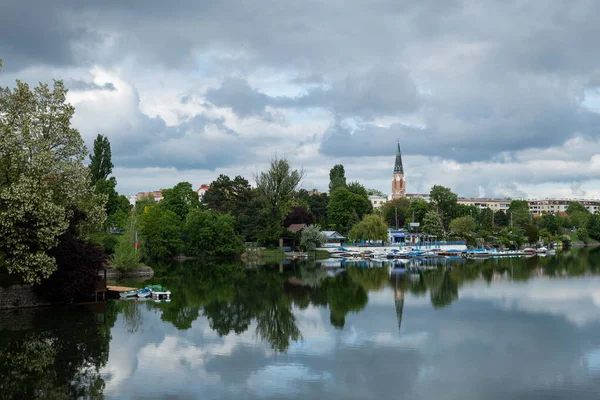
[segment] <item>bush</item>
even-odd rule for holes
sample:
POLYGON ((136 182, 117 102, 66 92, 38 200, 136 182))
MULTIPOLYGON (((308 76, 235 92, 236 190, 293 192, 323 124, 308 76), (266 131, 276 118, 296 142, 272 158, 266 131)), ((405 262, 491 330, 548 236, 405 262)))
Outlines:
POLYGON ((227 214, 220 214, 210 211, 193 210, 188 214, 185 227, 186 249, 186 254, 192 256, 231 256, 240 255, 244 250, 243 240, 240 236, 236 234, 234 229, 235 221, 231 215, 227 214))

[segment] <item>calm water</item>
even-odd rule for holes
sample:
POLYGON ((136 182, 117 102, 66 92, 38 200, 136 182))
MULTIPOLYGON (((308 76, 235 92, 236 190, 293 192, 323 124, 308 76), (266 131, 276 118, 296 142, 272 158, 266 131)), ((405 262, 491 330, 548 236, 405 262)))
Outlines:
POLYGON ((343 268, 326 268, 312 264, 261 266, 189 263, 155 266, 156 275, 152 282, 167 285, 174 294, 171 303, 110 301, 104 309, 60 308, 0 313, 0 399, 24 398, 197 399, 321 398, 334 399, 599 399, 600 387, 600 249, 564 252, 554 257, 456 262, 446 262, 437 269, 413 276, 390 276, 387 268, 368 268, 360 264, 348 264, 343 268))

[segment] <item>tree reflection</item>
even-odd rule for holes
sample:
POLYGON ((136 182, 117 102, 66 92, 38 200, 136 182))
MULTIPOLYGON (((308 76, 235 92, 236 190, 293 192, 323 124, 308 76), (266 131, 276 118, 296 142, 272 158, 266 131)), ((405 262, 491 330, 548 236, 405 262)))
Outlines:
POLYGON ((79 307, 73 308, 42 310, 23 310, 2 315, 0 326, 0 397, 4 399, 24 399, 103 398, 104 381, 99 371, 107 363, 110 337, 110 326, 97 325, 95 313, 88 309, 79 307))

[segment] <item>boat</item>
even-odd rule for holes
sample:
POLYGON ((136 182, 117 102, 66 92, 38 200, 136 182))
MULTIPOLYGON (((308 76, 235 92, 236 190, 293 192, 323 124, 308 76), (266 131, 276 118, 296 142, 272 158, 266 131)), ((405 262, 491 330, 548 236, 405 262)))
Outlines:
POLYGON ((153 300, 169 300, 170 298, 171 292, 165 287, 164 286, 155 284, 157 285, 148 285, 147 288, 151 291, 151 295, 153 300))
POLYGON ((124 298, 137 297, 138 291, 139 290, 126 290, 128 291, 123 291, 119 292, 119 296, 122 298, 124 298))
POLYGON ((143 289, 142 289, 137 292, 137 297, 144 298, 150 297, 152 295, 152 291, 147 287, 143 289))
POLYGON ((549 250, 545 247, 541 247, 537 249, 536 248, 536 253, 545 253, 549 250))
POLYGON ((548 249, 546 252, 547 255, 556 255, 556 249, 548 249))
POLYGON ((532 255, 536 253, 536 250, 532 248, 524 248, 522 252, 527 255, 532 255))

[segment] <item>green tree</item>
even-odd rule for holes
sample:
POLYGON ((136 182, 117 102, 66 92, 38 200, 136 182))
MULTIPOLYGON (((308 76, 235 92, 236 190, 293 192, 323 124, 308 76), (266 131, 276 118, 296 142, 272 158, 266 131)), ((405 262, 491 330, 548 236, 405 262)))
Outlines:
POLYGON ((437 211, 441 217, 445 228, 449 227, 449 222, 455 217, 457 207, 457 195, 448 188, 438 185, 434 185, 430 192, 430 198, 433 206, 437 211))
POLYGON ((581 227, 577 229, 577 235, 580 241, 581 240, 583 243, 587 243, 589 240, 589 235, 587 230, 585 227, 581 227))
POLYGON ((328 226, 327 214, 327 210, 329 202, 329 195, 326 193, 319 193, 321 194, 308 196, 308 201, 309 211, 314 217, 316 222, 321 226, 328 226))
POLYGON ((388 225, 381 215, 375 214, 364 215, 363 220, 357 224, 353 226, 348 235, 350 239, 355 241, 364 240, 387 241, 388 235, 388 225))
POLYGON ((140 217, 140 231, 143 244, 144 254, 151 259, 158 259, 172 257, 182 248, 182 240, 183 224, 179 216, 175 212, 156 205, 151 207, 147 207, 140 217))
POLYGON ((208 210, 204 211, 196 209, 191 211, 186 220, 185 229, 186 254, 193 256, 232 256, 239 255, 244 251, 243 240, 234 230, 235 220, 230 214, 219 214, 213 211, 208 210))
POLYGON ((528 243, 533 244, 537 243, 539 238, 539 231, 538 227, 532 224, 527 224, 525 227, 525 236, 527 237, 528 243))
POLYGON ((588 220, 587 227, 588 236, 595 240, 600 240, 600 215, 595 214, 591 214, 588 220))
POLYGON ((381 191, 376 189, 367 189, 367 194, 370 196, 374 196, 387 197, 387 195, 381 191))
POLYGON ((494 226, 496 226, 495 215, 493 211, 488 207, 487 207, 481 211, 480 218, 480 222, 481 230, 487 232, 491 232, 494 230, 494 226))
POLYGON ((450 226, 450 231, 456 235, 463 238, 467 239, 471 237, 476 228, 476 224, 474 218, 470 216, 460 217, 455 219, 451 221, 450 226))
POLYGON ((566 213, 571 216, 576 212, 589 213, 589 211, 584 205, 579 202, 575 201, 574 201, 569 204, 569 205, 566 210, 566 213))
POLYGON ((319 225, 308 225, 303 228, 301 232, 300 243, 300 247, 307 251, 311 251, 323 245, 327 241, 327 237, 323 234, 319 225))
POLYGON ((524 229, 530 222, 531 217, 529 210, 529 203, 525 200, 512 200, 509 206, 509 209, 511 216, 512 227, 518 227, 524 229))
POLYGON ((8 88, 0 89, 0 238, 0 255, 9 273, 21 273, 27 282, 37 282, 50 276, 57 268, 56 260, 47 252, 58 245, 59 239, 67 230, 76 210, 82 211, 87 217, 78 219, 77 235, 81 238, 87 238, 90 234, 99 230, 105 218, 102 199, 93 193, 88 170, 83 163, 86 156, 85 146, 79 132, 69 125, 75 109, 66 102, 67 91, 61 81, 55 81, 53 91, 45 84, 41 84, 32 91, 27 84, 18 81, 14 91, 8 88))
POLYGON ((284 216, 289 212, 295 191, 303 178, 304 174, 304 170, 292 170, 289 163, 286 159, 278 159, 276 156, 271 162, 268 170, 262 172, 256 176, 257 195, 262 202, 264 207, 270 215, 272 221, 281 225, 284 216))
POLYGON ((396 227, 396 217, 398 224, 398 228, 404 227, 407 219, 411 217, 410 210, 411 206, 411 202, 406 198, 399 198, 391 201, 385 204, 379 208, 379 211, 388 225, 392 227, 396 227))
POLYGON ((118 242, 111 260, 113 265, 120 270, 126 270, 135 268, 140 264, 141 258, 141 252, 136 246, 136 237, 138 234, 138 229, 137 216, 133 215, 127 220, 125 231, 119 237, 118 242))
POLYGON ((496 226, 501 227, 507 227, 509 224, 509 216, 502 210, 500 210, 495 212, 494 217, 494 222, 496 226))
POLYGON ((370 202, 362 196, 353 193, 344 187, 340 187, 332 192, 330 196, 330 200, 328 206, 328 219, 330 223, 335 225, 342 231, 347 231, 351 226, 354 213, 359 221, 362 216, 367 213, 371 206, 370 202))
POLYGON ((192 188, 192 185, 188 182, 180 182, 172 188, 162 190, 163 199, 160 203, 160 207, 173 212, 182 220, 184 220, 189 212, 200 207, 198 195, 192 188))
POLYGON ((204 195, 202 201, 209 209, 221 213, 229 213, 235 216, 241 214, 251 200, 252 194, 252 189, 249 183, 245 178, 238 176, 232 179, 225 175, 221 174, 217 179, 210 184, 210 187, 204 195))
POLYGON ((410 207, 408 211, 408 214, 412 222, 422 223, 425 216, 431 209, 429 203, 423 199, 419 198, 414 198, 410 200, 410 207), (412 220, 414 214, 414 222, 412 220))
POLYGON ((440 238, 444 238, 444 227, 441 219, 439 215, 436 211, 429 211, 423 219, 422 227, 422 232, 430 235, 434 235, 440 238))
POLYGON ((344 167, 342 164, 338 164, 331 168, 330 173, 330 178, 329 189, 330 193, 336 189, 342 187, 346 187, 346 179, 344 167))
POLYGON ((90 162, 89 166, 92 184, 95 185, 100 180, 106 180, 111 175, 113 167, 111 148, 108 138, 99 134, 94 142, 93 152, 90 156, 90 162))

